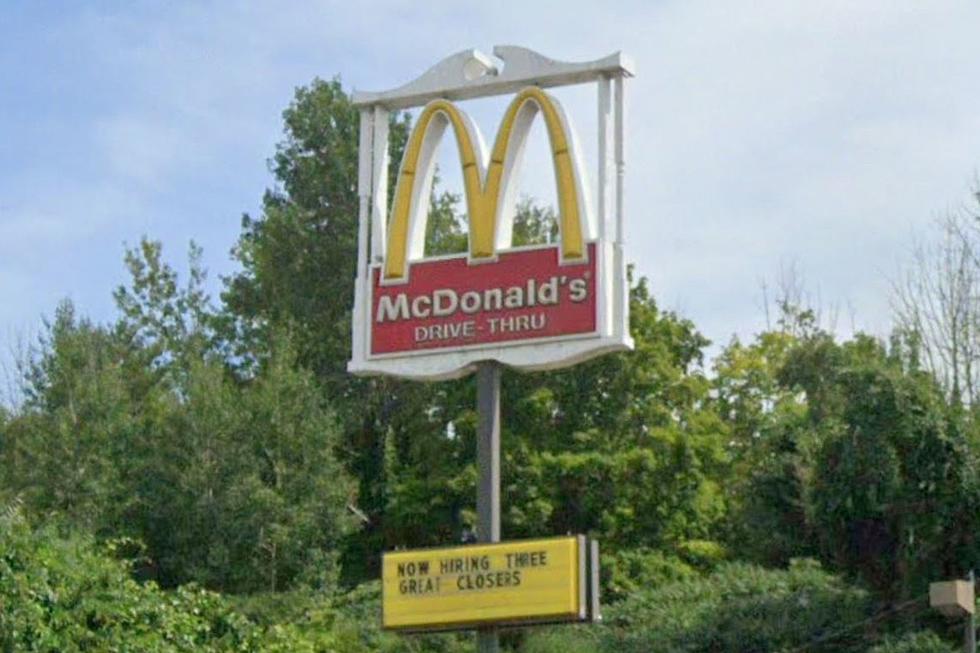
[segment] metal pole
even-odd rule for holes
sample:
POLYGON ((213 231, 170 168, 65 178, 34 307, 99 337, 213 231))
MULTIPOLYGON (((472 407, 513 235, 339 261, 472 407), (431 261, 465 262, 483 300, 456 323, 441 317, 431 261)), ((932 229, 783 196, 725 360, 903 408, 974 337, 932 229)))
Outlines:
MULTIPOLYGON (((965 643, 964 650, 968 653, 976 653, 976 629, 975 616, 974 612, 970 612, 966 621, 965 643)), ((972 568, 967 576, 972 589, 975 588, 975 574, 972 568)), ((974 593, 971 590, 971 595, 974 593)))
MULTIPOLYGON (((501 366, 492 360, 479 363, 477 375, 478 439, 477 443, 478 475, 477 511, 478 515, 477 534, 480 542, 500 542, 500 388, 501 366)), ((477 653, 499 653, 499 634, 495 628, 487 628, 477 632, 477 653)))

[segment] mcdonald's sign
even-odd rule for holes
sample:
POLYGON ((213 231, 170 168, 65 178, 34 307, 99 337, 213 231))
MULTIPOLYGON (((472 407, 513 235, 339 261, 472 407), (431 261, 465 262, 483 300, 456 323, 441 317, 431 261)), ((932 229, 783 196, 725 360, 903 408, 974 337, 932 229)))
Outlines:
POLYGON ((361 99, 361 221, 359 267, 355 296, 353 353, 349 368, 356 373, 381 373, 413 378, 447 378, 467 373, 477 361, 492 359, 522 369, 548 369, 572 364, 602 353, 629 348, 627 284, 622 249, 621 180, 622 124, 620 76, 595 74, 600 86, 599 218, 591 208, 591 190, 573 129, 560 102, 536 82, 517 87, 517 81, 535 82, 532 67, 514 71, 515 79, 483 80, 492 92, 494 81, 516 91, 501 120, 492 148, 487 152, 478 127, 452 98, 454 88, 461 99, 475 95, 465 93, 475 54, 464 52, 449 58, 399 92, 361 99), (545 127, 557 190, 559 239, 554 243, 515 247, 511 244, 517 186, 528 134, 538 116, 545 127), (460 162, 468 223, 468 251, 457 255, 425 257, 425 234, 437 147, 448 132, 454 139, 460 162), (422 108, 407 142, 388 212, 387 189, 387 107, 397 106, 408 97, 422 108), (424 90, 438 84, 438 78, 452 78, 455 63, 463 74, 460 84, 443 84, 442 92, 424 90))

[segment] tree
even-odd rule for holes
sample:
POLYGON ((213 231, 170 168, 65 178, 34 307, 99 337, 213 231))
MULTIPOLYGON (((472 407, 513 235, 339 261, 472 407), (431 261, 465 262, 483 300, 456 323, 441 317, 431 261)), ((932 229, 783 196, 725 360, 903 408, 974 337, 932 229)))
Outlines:
MULTIPOLYGON (((312 370, 343 424, 346 468, 359 480, 358 507, 365 516, 364 529, 351 540, 345 560, 349 571, 360 561, 372 561, 349 578, 375 577, 379 548, 454 542, 472 521, 475 486, 475 387, 472 380, 426 384, 349 377, 343 367, 349 353, 349 318, 353 295, 357 197, 355 187, 357 115, 339 83, 318 82, 298 92, 286 114, 286 136, 272 168, 281 187, 266 194, 260 219, 246 218, 236 253, 244 272, 227 281, 226 299, 245 358, 262 355, 264 332, 286 324, 297 331, 297 363, 312 370)), ((703 410, 710 385, 700 368, 706 341, 687 320, 659 311, 642 281, 633 290, 633 330, 639 350, 629 355, 606 357, 561 373, 505 376, 504 384, 505 531, 514 535, 578 531, 598 532, 625 546, 634 539, 652 546, 711 536, 725 508, 718 479, 726 465, 723 447, 725 426, 711 410, 703 410)), ((460 251, 464 236, 455 196, 434 192, 425 247, 429 253, 460 251)), ((513 243, 552 242, 558 231, 553 210, 523 199, 517 213, 513 243)), ((408 126, 405 117, 394 116, 391 125, 391 160, 399 161, 408 126)))
POLYGON ((188 262, 188 283, 181 289, 176 271, 162 259, 162 243, 143 237, 137 247, 126 250, 124 260, 130 279, 129 285, 120 285, 113 294, 120 316, 118 327, 125 336, 148 357, 147 366, 159 369, 177 368, 212 351, 217 344, 213 328, 216 317, 205 289, 207 274, 201 263, 202 251, 192 240, 189 247, 188 262))
POLYGON ((977 194, 978 206, 949 212, 937 221, 938 238, 934 241, 921 241, 914 244, 910 266, 892 285, 892 303, 898 328, 916 339, 918 353, 923 363, 940 381, 950 399, 973 405, 980 392, 980 251, 978 223, 980 216, 980 194, 977 194))
POLYGON ((96 532, 107 532, 119 524, 123 510, 130 500, 121 488, 127 462, 119 457, 136 435, 135 407, 132 400, 123 363, 124 349, 108 331, 76 316, 74 306, 69 302, 62 302, 42 337, 40 354, 28 364, 23 393, 26 399, 23 409, 6 425, 2 455, 7 463, 6 483, 16 492, 22 494, 31 508, 42 513, 55 513, 96 532))
MULTIPOLYGON (((346 362, 350 354, 350 331, 356 258, 358 202, 356 183, 359 116, 339 82, 315 80, 310 86, 298 89, 291 105, 284 111, 285 135, 271 163, 278 186, 265 192, 261 217, 244 216, 242 233, 233 252, 243 271, 226 279, 223 299, 227 308, 222 330, 238 360, 246 362, 259 360, 268 353, 275 331, 285 329, 292 334, 298 365, 311 371, 345 430, 340 448, 347 468, 358 482, 358 509, 368 520, 349 545, 346 565, 355 579, 375 576, 378 568, 373 552, 381 548, 387 477, 384 461, 390 435, 423 420, 427 387, 381 379, 356 379, 346 373, 346 362)), ((390 159, 399 161, 408 131, 407 117, 392 115, 390 130, 390 159)), ((445 207, 453 198, 444 196, 437 205, 445 207)))
POLYGON ((103 538, 130 537, 146 542, 148 555, 137 571, 168 586, 194 581, 225 591, 275 590, 298 585, 332 587, 337 577, 336 550, 353 525, 348 508, 355 500, 355 491, 338 459, 340 429, 311 373, 298 366, 290 334, 278 331, 248 378, 237 378, 226 364, 209 330, 213 316, 201 288, 204 273, 192 262, 191 282, 183 289, 174 270, 162 260, 160 244, 148 240, 126 254, 132 282, 115 293, 122 315, 115 325, 105 328, 76 317, 71 304, 61 305, 24 380, 25 406, 3 426, 0 447, 4 484, 31 509, 103 538))
POLYGON ((205 274, 192 261, 190 284, 181 291, 174 271, 160 260, 159 244, 144 243, 140 250, 129 252, 126 259, 134 280, 116 293, 123 316, 118 330, 139 343, 139 362, 159 372, 153 392, 142 401, 140 446, 136 449, 139 468, 132 481, 138 501, 127 518, 140 526, 139 536, 146 539, 155 567, 152 573, 169 586, 192 580, 223 591, 275 590, 301 583, 330 587, 336 576, 335 550, 352 525, 347 508, 355 494, 336 458, 340 444, 338 426, 311 374, 297 365, 292 336, 283 329, 272 334, 263 357, 256 362, 247 378, 237 379, 227 367, 210 327, 216 320, 200 287, 205 274))
POLYGON ((221 366, 202 363, 192 367, 181 395, 166 396, 150 418, 148 446, 137 491, 141 501, 131 520, 142 525, 150 552, 159 567, 154 572, 167 586, 195 580, 211 588, 234 592, 274 591, 300 584, 331 588, 336 579, 335 550, 353 523, 347 509, 354 492, 335 456, 340 434, 331 414, 323 408, 318 390, 308 372, 296 369, 287 343, 282 344, 254 379, 241 387, 229 381, 221 366))
MULTIPOLYGON (((222 296, 228 310, 224 334, 237 345, 237 352, 249 359, 263 352, 276 328, 288 321, 295 325, 299 359, 331 393, 342 395, 351 383, 345 368, 350 352, 350 313, 352 306, 358 234, 357 158, 359 115, 339 81, 314 80, 310 86, 298 88, 290 106, 284 112, 285 135, 269 165, 278 185, 264 193, 261 217, 243 216, 241 234, 232 254, 243 270, 225 279, 226 289, 222 296)), ((407 118, 394 113, 390 126, 390 157, 399 161, 408 131, 407 118)))
POLYGON ((826 561, 863 579, 871 587, 892 599, 906 599, 923 592, 930 580, 962 572, 978 552, 970 550, 958 516, 966 506, 976 506, 975 451, 956 411, 949 410, 935 381, 928 373, 905 366, 901 357, 890 355, 882 344, 867 336, 839 345, 826 336, 806 343, 793 353, 783 371, 783 382, 805 393, 811 426, 805 454, 812 461, 807 491, 808 518, 826 561))
MULTIPOLYGON (((729 507, 726 523, 726 541, 746 559, 773 566, 784 566, 793 558, 816 554, 816 550, 805 512, 805 492, 809 464, 805 451, 808 427, 806 405, 799 400, 798 392, 781 382, 781 375, 793 351, 800 346, 800 341, 788 328, 760 333, 750 345, 744 345, 736 338, 714 360, 713 396, 719 415, 731 426, 727 448, 733 464, 729 481, 726 485, 729 507)), ((798 315, 806 311, 792 311, 798 315)))
MULTIPOLYGON (((635 546, 674 547, 686 541, 714 536, 725 507, 719 481, 727 464, 724 452, 725 427, 712 411, 704 407, 709 385, 699 368, 704 338, 686 321, 658 309, 642 281, 633 288, 632 315, 636 352, 606 356, 564 371, 523 375, 506 373, 503 382, 502 424, 504 531, 509 538, 572 532, 597 534, 611 550, 635 546)), ((447 435, 434 444, 398 440, 400 468, 390 492, 388 521, 394 532, 426 538, 408 540, 416 546, 445 542, 450 533, 437 526, 448 523, 455 533, 474 519, 476 423, 473 381, 460 384, 440 384, 445 390, 433 398, 429 430, 447 435), (422 515, 430 516, 416 529, 422 515)))

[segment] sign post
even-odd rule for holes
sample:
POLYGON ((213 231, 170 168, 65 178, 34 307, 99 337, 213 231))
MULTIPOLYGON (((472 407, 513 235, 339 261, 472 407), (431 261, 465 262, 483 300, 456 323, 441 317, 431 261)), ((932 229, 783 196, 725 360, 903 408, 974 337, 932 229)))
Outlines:
MULTIPOLYGON (((478 479, 477 510, 478 518, 477 533, 480 543, 495 543, 500 541, 500 402, 501 369, 499 365, 491 360, 479 364, 477 375, 478 432, 477 451, 479 475, 478 479)), ((500 650, 497 630, 489 628, 477 632, 477 653, 496 653, 500 650)))
POLYGON ((498 45, 491 56, 471 49, 447 57, 410 83, 384 92, 353 94, 361 115, 359 150, 359 232, 350 372, 365 375, 380 374, 425 381, 455 378, 477 372, 478 442, 477 541, 470 553, 455 549, 385 553, 383 580, 384 627, 407 630, 475 628, 480 653, 499 652, 498 625, 588 620, 598 616, 598 545, 581 536, 500 544, 500 386, 503 365, 521 371, 561 369, 606 353, 633 349, 629 328, 629 289, 623 250, 624 80, 632 75, 632 62, 621 52, 584 64, 556 61, 526 48, 498 45), (529 131, 539 115, 544 124, 558 190, 558 242, 515 246, 512 240, 519 174, 529 131), (425 235, 438 145, 447 132, 455 139, 461 163, 469 228, 467 253, 426 258, 425 235), (590 188, 573 127, 560 102, 543 89, 593 82, 598 90, 597 188, 590 188), (422 106, 406 145, 391 203, 388 197, 388 112, 422 106), (489 152, 477 126, 455 102, 513 93, 489 152))

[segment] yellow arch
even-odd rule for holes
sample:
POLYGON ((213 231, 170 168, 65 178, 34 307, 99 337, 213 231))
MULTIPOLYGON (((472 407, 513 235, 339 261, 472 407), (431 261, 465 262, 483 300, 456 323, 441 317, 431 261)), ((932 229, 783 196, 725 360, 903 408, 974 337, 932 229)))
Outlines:
POLYGON ((518 113, 527 102, 535 102, 544 117, 553 160, 558 196, 562 253, 564 259, 578 259, 586 255, 582 228, 582 216, 570 139, 558 110, 550 96, 537 87, 530 87, 521 91, 508 106, 497 133, 484 180, 480 178, 480 162, 463 114, 456 106, 445 100, 435 100, 424 108, 407 144, 397 183, 390 220, 384 270, 385 279, 402 279, 407 272, 409 225, 414 182, 425 136, 435 116, 442 114, 452 127, 457 142, 462 169, 469 221, 469 247, 471 259, 491 258, 495 252, 496 219, 506 158, 518 113))

